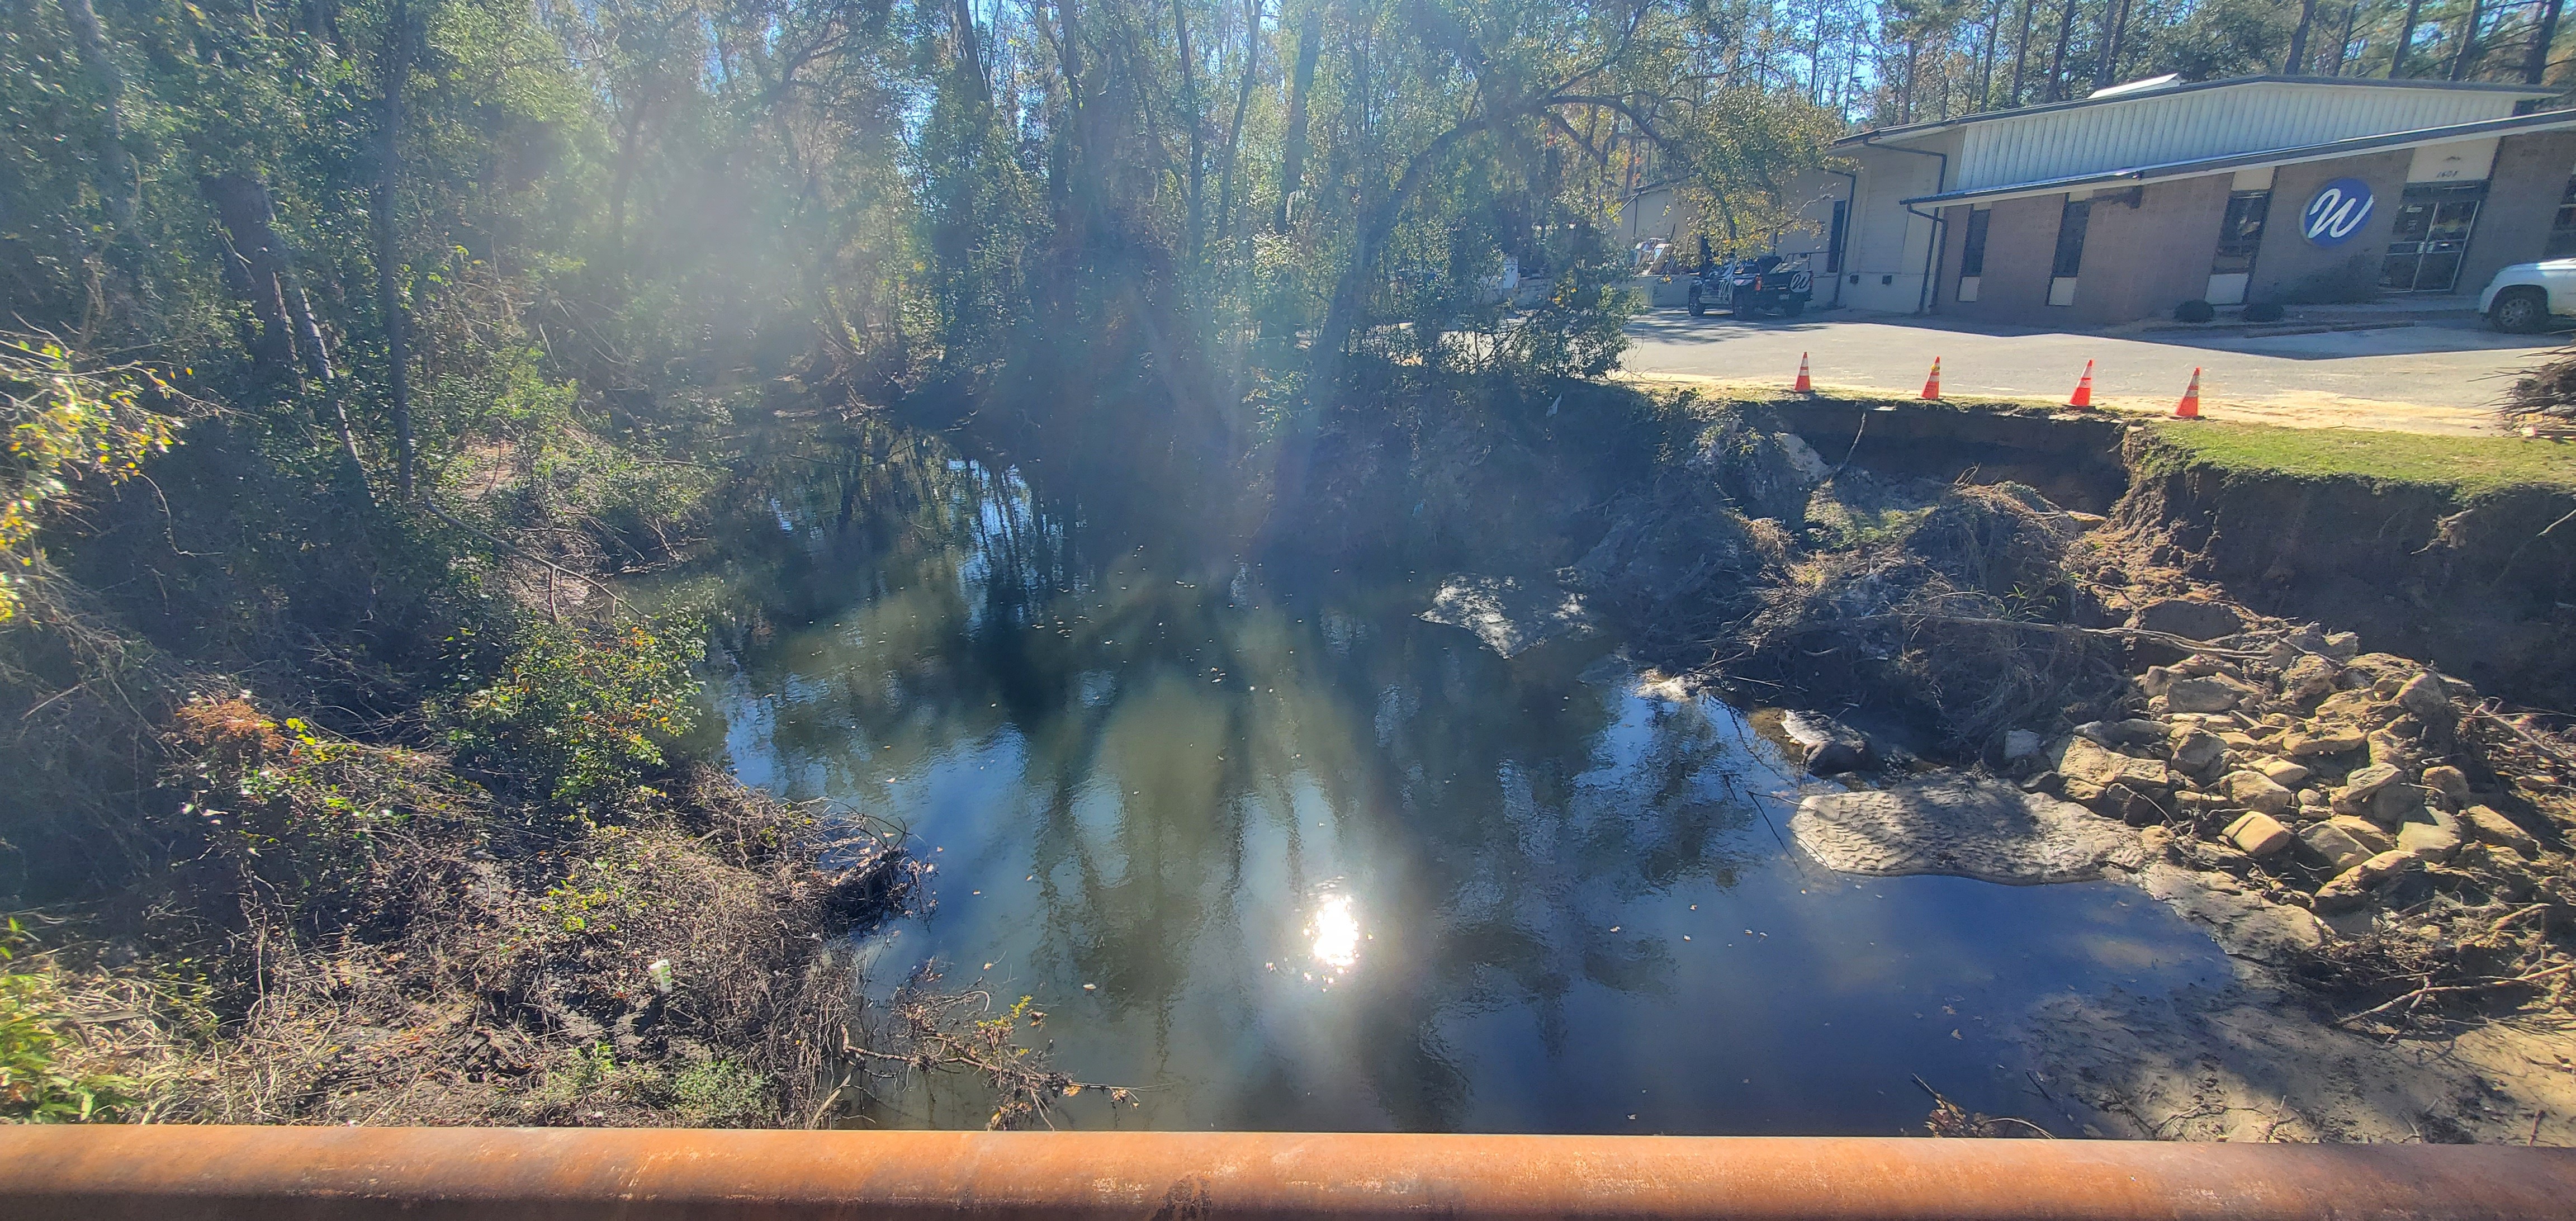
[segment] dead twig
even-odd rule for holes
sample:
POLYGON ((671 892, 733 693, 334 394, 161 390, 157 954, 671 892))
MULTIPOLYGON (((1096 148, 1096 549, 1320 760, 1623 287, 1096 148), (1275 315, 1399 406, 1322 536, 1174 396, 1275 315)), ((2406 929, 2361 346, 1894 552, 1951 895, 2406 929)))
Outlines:
POLYGON ((2343 1026, 2375 1016, 2402 1005, 2407 1005, 2410 1012, 2423 1001, 2436 996, 2480 992, 2507 987, 2526 985, 2576 970, 2576 961, 2517 976, 2468 984, 2423 986, 2367 1010, 2337 1020, 2334 1025, 2343 1026))

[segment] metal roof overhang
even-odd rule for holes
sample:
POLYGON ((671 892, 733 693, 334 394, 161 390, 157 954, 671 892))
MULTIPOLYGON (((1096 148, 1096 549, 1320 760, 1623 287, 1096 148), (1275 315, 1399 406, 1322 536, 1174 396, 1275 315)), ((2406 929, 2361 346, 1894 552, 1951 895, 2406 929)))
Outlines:
POLYGON ((1904 206, 1935 206, 2064 193, 2076 189, 2136 185, 2238 170, 2299 163, 2508 134, 2576 128, 2576 110, 2561 110, 2333 141, 2317 144, 2131 167, 2018 183, 2003 184, 1903 199, 1904 206))
POLYGON ((1835 147, 1914 139, 1965 126, 2087 108, 2174 97, 2182 94, 2259 85, 2294 85, 2336 88, 2434 90, 2447 92, 2508 94, 2533 99, 2557 97, 2563 89, 2487 82, 2459 82, 2418 79, 2382 79, 2351 77, 2311 77, 2273 74, 2184 83, 2130 93, 2086 97, 1857 132, 1833 141, 1835 147))

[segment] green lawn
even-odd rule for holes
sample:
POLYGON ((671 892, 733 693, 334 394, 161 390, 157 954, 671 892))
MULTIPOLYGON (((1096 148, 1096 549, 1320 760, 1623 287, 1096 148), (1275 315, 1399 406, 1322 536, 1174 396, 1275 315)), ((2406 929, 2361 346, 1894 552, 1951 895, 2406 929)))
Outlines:
POLYGON ((2305 429, 2207 421, 2165 421, 2152 423, 2158 439, 2195 462, 2226 468, 2275 472, 2298 477, 2354 477, 2453 487, 2467 497, 2521 485, 2576 490, 2576 443, 2497 437, 2458 437, 2347 429, 2305 429))

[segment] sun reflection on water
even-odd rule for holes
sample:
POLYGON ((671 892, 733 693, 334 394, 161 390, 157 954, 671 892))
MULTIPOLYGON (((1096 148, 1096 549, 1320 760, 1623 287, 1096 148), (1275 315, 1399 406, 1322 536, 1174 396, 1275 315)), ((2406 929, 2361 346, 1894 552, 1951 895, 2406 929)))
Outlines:
POLYGON ((1352 897, 1341 894, 1333 894, 1322 897, 1315 915, 1312 930, 1315 936, 1312 953, 1319 962, 1336 970, 1347 969, 1356 963, 1361 935, 1352 897))

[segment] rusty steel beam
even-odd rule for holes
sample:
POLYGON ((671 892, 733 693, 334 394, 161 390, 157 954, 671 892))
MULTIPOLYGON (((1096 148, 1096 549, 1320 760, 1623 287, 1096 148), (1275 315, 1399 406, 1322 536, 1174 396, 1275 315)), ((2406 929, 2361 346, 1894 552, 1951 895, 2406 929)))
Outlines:
POLYGON ((2485 1147, 2208 1145, 2099 1141, 1090 1132, 1040 1134, 523 1129, 166 1127, 0 1127, 0 1218, 295 1221, 379 1217, 656 1221, 663 1218, 1128 1219, 1466 1216, 1991 1221, 2263 1221, 2333 1217, 2454 1221, 2576 1217, 2576 1151, 2485 1147))

